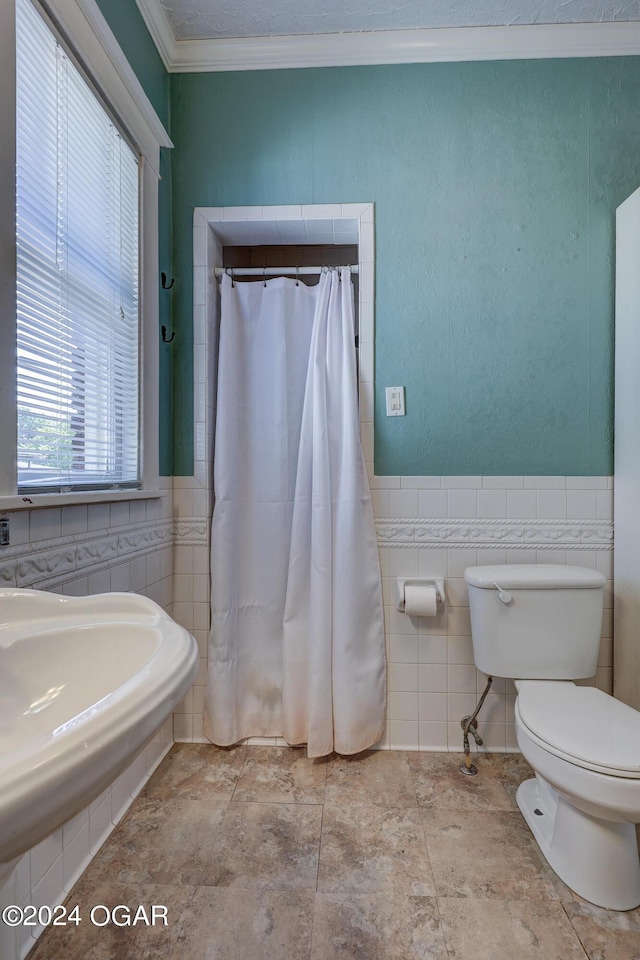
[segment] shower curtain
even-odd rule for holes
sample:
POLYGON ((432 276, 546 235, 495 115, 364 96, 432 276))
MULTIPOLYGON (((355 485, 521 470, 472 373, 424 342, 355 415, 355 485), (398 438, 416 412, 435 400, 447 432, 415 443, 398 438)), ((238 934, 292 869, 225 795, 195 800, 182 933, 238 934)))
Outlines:
POLYGON ((324 272, 315 288, 283 278, 256 283, 238 282, 223 276, 214 475, 215 499, 211 545, 212 613, 204 731, 215 744, 228 745, 249 737, 282 737, 292 744, 306 744, 309 757, 357 753, 376 742, 384 730, 386 665, 380 572, 370 494, 359 437, 352 289, 349 268, 324 272))

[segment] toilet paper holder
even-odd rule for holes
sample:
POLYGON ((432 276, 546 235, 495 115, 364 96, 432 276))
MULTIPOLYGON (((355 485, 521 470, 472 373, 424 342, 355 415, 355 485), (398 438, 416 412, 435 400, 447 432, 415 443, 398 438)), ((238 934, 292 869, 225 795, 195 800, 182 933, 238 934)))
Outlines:
POLYGON ((432 586, 435 590, 437 603, 445 605, 446 600, 444 582, 444 577, 434 577, 404 578, 398 577, 396 580, 396 603, 398 611, 405 612, 405 587, 409 585, 412 586, 432 586))

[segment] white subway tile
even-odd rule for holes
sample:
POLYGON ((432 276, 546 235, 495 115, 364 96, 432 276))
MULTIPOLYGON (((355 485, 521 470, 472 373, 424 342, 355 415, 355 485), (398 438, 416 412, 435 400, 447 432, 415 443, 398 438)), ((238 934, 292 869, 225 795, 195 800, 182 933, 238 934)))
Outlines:
POLYGON ((477 551, 476 561, 477 565, 501 565, 507 563, 507 551, 503 548, 479 548, 477 551))
POLYGON ((385 611, 388 611, 389 625, 389 631, 394 634, 401 635, 408 635, 412 636, 417 635, 419 631, 417 618, 411 617, 400 611, 394 605, 389 607, 385 607, 385 611))
POLYGON ((607 489, 608 481, 607 477, 584 476, 574 477, 568 476, 565 478, 567 490, 607 489))
MULTIPOLYGON (((456 606, 469 607, 469 600, 468 587, 464 578, 448 578, 446 582, 446 599, 449 606, 456 606)), ((451 627, 451 623, 449 623, 449 630, 451 627)))
POLYGON ((89 834, 90 850, 93 855, 95 855, 111 831, 113 827, 111 815, 111 799, 109 791, 109 795, 105 797, 97 808, 90 813, 89 820, 89 834))
POLYGON ((477 516, 481 518, 492 519, 499 519, 506 518, 507 514, 507 501, 506 490, 502 489, 482 489, 477 491, 477 516))
POLYGON ((418 517, 428 519, 447 518, 448 514, 448 499, 446 490, 436 489, 419 489, 419 500, 418 517))
POLYGON ((64 537, 86 532, 88 524, 88 511, 86 505, 74 505, 63 507, 61 511, 61 535, 64 537))
POLYGON ((110 567, 110 589, 114 592, 126 592, 130 589, 129 566, 129 562, 124 562, 110 567))
POLYGON ((471 631, 470 612, 468 606, 461 606, 457 607, 448 607, 448 634, 452 636, 471 636, 471 631))
POLYGON ((418 721, 418 692, 392 692, 388 692, 388 718, 391 720, 405 720, 418 721))
POLYGON ((563 476, 524 476, 524 484, 525 488, 540 490, 550 490, 557 489, 564 490, 566 487, 566 478, 563 476))
POLYGON ((396 489, 401 487, 401 478, 397 476, 374 476, 370 478, 370 487, 372 491, 375 489, 396 489))
POLYGON ((389 491, 389 516, 392 518, 415 518, 418 514, 418 491, 407 489, 393 489, 389 491))
POLYGON ((30 850, 30 856, 31 881, 34 886, 40 881, 55 862, 62 855, 63 844, 62 840, 63 834, 62 829, 58 829, 30 850))
POLYGON ((449 636, 447 645, 448 655, 448 662, 451 664, 466 664, 470 665, 474 664, 472 641, 470 636, 449 636))
POLYGON ((57 538, 61 536, 61 510, 58 508, 47 508, 43 509, 37 509, 30 511, 30 542, 36 542, 42 540, 57 538))
POLYGON ((401 486, 416 489, 440 489, 442 486, 442 478, 438 476, 401 476, 401 486))
POLYGON ((418 722, 410 722, 399 719, 398 720, 392 719, 389 723, 389 728, 390 748, 396 750, 419 750, 419 745, 418 722))
POLYGON ((418 636, 396 635, 391 634, 388 639, 389 641, 389 659, 390 663, 418 664, 418 636))
POLYGON ((89 824, 87 820, 64 849, 62 857, 63 867, 63 882, 65 891, 69 892, 83 871, 88 865, 91 859, 89 832, 89 824))
POLYGON ((388 663, 388 690, 391 692, 418 692, 418 667, 417 663, 392 663, 388 663))
POLYGON ((193 719, 192 715, 180 714, 175 714, 173 719, 174 721, 174 739, 178 742, 190 742, 193 738, 193 719))
POLYGON ((475 518, 477 515, 477 493, 476 489, 448 489, 448 518, 475 518))
POLYGON ((389 576, 394 577, 400 576, 405 577, 417 577, 419 573, 419 552, 418 548, 412 547, 389 548, 389 576))
POLYGON ((448 668, 446 663, 421 663, 419 666, 419 690, 421 693, 434 692, 446 692, 448 688, 448 668))
POLYGON ((68 845, 81 827, 88 822, 89 812, 89 808, 87 807, 69 820, 62 828, 63 840, 62 838, 63 849, 68 845))
POLYGON ((452 722, 458 722, 460 743, 462 746, 463 732, 460 722, 463 717, 472 715, 477 705, 476 695, 473 693, 449 692, 447 696, 447 710, 448 720, 452 722))
POLYGON ((130 505, 128 501, 121 501, 110 504, 110 526, 122 526, 129 525, 130 521, 130 505))
POLYGON ((490 489, 517 489, 524 487, 524 477, 520 476, 483 476, 483 488, 490 489))
POLYGON ((613 577, 613 553, 612 549, 607 551, 598 551, 597 556, 597 568, 607 579, 611 580, 613 577))
POLYGON ((477 489, 482 487, 482 482, 483 478, 480 476, 444 476, 441 478, 442 482, 442 487, 448 489, 477 489))
POLYGON ((375 519, 386 519, 390 517, 390 501, 389 499, 390 489, 371 489, 371 495, 372 505, 374 513, 375 519))
POLYGON ((448 576, 454 578, 462 578, 467 567, 474 566, 477 564, 477 552, 475 548, 469 548, 463 547, 448 550, 448 576))
POLYGON ((507 518, 512 519, 535 519, 537 516, 537 502, 535 490, 507 490, 507 518))
POLYGON ((613 498, 613 490, 597 490, 597 519, 612 520, 613 518, 613 507, 614 503, 613 498))
POLYGON ((538 490, 538 519, 543 520, 566 520, 567 514, 567 494, 565 490, 538 490))
MULTIPOLYGON (((447 551, 442 549, 434 548, 426 548, 420 547, 418 553, 418 572, 420 577, 439 577, 446 578, 448 573, 448 566, 447 551)), ((446 591, 446 582, 445 584, 445 593, 446 591)))
POLYGON ((536 552, 536 563, 541 564, 566 564, 566 551, 562 550, 546 549, 538 549, 536 552))
POLYGON ((448 747, 447 740, 447 722, 442 722, 420 721, 418 725, 419 731, 419 750, 439 752, 446 751, 448 747))
POLYGON ((446 722, 448 718, 447 715, 447 694, 443 692, 441 693, 419 693, 419 720, 431 722, 446 722))
POLYGON ((475 665, 450 663, 448 667, 447 684, 447 688, 450 693, 467 693, 476 695, 476 670, 475 665))
POLYGON ((422 664, 434 664, 441 665, 447 663, 447 637, 442 635, 434 635, 430 636, 418 636, 418 650, 419 662, 422 664))

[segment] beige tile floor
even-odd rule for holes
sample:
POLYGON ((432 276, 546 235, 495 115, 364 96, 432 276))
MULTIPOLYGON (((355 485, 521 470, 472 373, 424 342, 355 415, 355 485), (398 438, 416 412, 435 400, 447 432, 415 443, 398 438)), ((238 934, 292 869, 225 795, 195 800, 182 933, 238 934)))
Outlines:
POLYGON ((94 904, 167 905, 168 926, 94 927, 89 923, 49 929, 36 945, 28 960, 585 960, 640 960, 640 908, 624 914, 598 909, 578 899, 550 872, 514 802, 515 788, 531 771, 517 754, 480 757, 478 777, 465 779, 458 771, 459 755, 373 751, 351 759, 308 760, 301 750, 245 746, 224 751, 208 745, 176 744, 67 899, 69 910, 77 903, 84 918, 94 904))

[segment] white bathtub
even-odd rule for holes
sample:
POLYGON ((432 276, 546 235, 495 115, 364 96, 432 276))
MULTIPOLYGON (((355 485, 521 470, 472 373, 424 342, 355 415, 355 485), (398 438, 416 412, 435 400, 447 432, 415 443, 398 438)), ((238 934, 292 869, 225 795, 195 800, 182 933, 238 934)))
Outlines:
POLYGON ((171 714, 193 682, 199 666, 196 640, 152 601, 134 594, 114 593, 83 598, 65 597, 45 592, 7 588, 0 590, 0 880, 9 871, 12 861, 63 824, 98 796, 127 766, 171 714))

